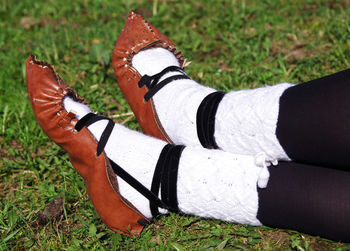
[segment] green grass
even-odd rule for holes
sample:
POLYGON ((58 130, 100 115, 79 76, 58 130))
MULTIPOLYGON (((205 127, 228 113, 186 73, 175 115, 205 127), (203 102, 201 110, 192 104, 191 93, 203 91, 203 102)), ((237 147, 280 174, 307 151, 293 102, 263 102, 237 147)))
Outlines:
POLYGON ((222 90, 249 88, 286 81, 296 83, 305 81, 350 67, 350 2, 345 0, 337 1, 275 1, 271 0, 211 1, 184 0, 178 1, 141 1, 135 0, 111 1, 24 0, 20 1, 0 0, 0 250, 37 249, 54 250, 58 249, 77 250, 157 249, 161 250, 212 249, 322 250, 332 249, 341 250, 350 249, 349 244, 338 243, 292 231, 230 224, 212 220, 204 220, 189 216, 172 215, 160 217, 137 237, 124 237, 111 231, 101 222, 88 199, 83 181, 72 167, 65 152, 49 140, 36 123, 26 92, 25 81, 25 59, 32 53, 37 55, 38 59, 50 62, 65 80, 84 97, 95 111, 109 115, 123 115, 115 120, 124 123, 130 128, 139 130, 136 120, 125 114, 131 111, 117 86, 110 64, 111 53, 128 13, 132 9, 141 14, 172 39, 192 63, 187 69, 190 76, 204 84, 222 90), (47 204, 60 196, 63 200, 63 210, 45 224, 39 224, 39 219, 47 204))

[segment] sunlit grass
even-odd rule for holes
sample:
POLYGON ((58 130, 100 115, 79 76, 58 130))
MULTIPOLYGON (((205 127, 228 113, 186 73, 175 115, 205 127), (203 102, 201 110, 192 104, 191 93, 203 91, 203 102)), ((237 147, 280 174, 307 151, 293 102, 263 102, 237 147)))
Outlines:
MULTIPOLYGON (((251 88, 287 81, 296 83, 305 81, 350 67, 350 10, 349 1, 252 1, 160 1, 111 1, 53 1, 20 1, 0 0, 0 233, 0 250, 17 249, 57 249, 80 250, 103 249, 108 250, 127 249, 146 250, 151 248, 184 250, 189 249, 293 249, 298 250, 335 248, 346 250, 349 246, 296 232, 263 227, 257 228, 173 214, 161 217, 145 229, 139 237, 124 237, 109 230, 100 220, 88 199, 82 179, 73 169, 65 152, 49 140, 35 121, 26 92, 25 81, 25 61, 29 54, 36 54, 39 59, 50 62, 67 82, 83 96, 95 111, 111 116, 131 113, 130 108, 118 88, 110 64, 111 53, 128 13, 132 9, 140 13, 173 40, 192 64, 186 69, 190 76, 205 85, 226 91, 233 89, 251 88), (63 201, 63 210, 55 219, 43 224, 38 223, 39 215, 52 200, 60 197, 63 201)), ((125 123, 130 128, 140 130, 135 118, 125 123)), ((119 122, 125 121, 126 117, 121 116, 114 119, 119 122)))

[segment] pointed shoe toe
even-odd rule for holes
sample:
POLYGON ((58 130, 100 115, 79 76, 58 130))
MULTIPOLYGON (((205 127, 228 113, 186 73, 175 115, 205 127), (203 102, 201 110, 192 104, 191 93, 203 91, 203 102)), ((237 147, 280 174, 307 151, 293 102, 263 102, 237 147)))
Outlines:
POLYGON ((78 172, 84 179, 89 197, 102 220, 113 230, 122 233, 131 234, 139 234, 143 228, 144 224, 149 221, 126 199, 122 197, 119 192, 117 180, 110 163, 104 152, 98 156, 96 155, 97 143, 94 137, 85 127, 78 132, 74 129, 77 122, 74 111, 66 112, 63 105, 63 100, 67 95, 79 102, 83 102, 83 98, 79 97, 58 75, 52 66, 47 63, 36 60, 35 56, 30 56, 26 62, 26 79, 29 98, 36 118, 40 126, 43 130, 51 139, 68 152, 71 163, 78 172))
POLYGON ((185 59, 180 51, 176 49, 174 43, 158 30, 139 15, 131 11, 128 17, 124 27, 120 35, 113 51, 112 64, 119 86, 132 109, 143 131, 147 134, 172 143, 170 138, 165 131, 158 117, 152 98, 147 101, 144 98, 148 90, 146 86, 139 87, 138 84, 141 78, 140 74, 132 65, 132 57, 140 51, 151 48, 161 47, 168 50, 173 53, 178 60, 182 69, 184 64, 185 59))

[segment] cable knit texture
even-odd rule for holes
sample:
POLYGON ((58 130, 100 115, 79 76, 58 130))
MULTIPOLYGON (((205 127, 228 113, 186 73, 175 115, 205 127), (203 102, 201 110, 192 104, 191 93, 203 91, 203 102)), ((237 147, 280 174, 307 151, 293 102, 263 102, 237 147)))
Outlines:
MULTIPOLYGON (((262 225, 256 217, 258 208, 258 201, 257 184, 261 175, 264 171, 264 165, 257 165, 254 157, 234 154, 217 150, 209 150, 198 147, 186 147, 181 156, 178 173, 177 193, 180 210, 184 213, 207 218, 212 218, 232 222, 254 225, 262 225)), ((116 123, 105 149, 106 155, 139 181, 150 190, 155 167, 161 151, 166 143, 162 141, 131 130, 116 123)), ((148 218, 152 217, 149 206, 149 201, 142 195, 121 179, 117 177, 121 195, 126 198, 144 215, 148 218)), ((99 140, 108 120, 101 120, 88 127, 89 131, 99 140)), ((83 104, 66 101, 71 110, 86 112, 88 108, 80 109, 83 104)), ((167 210, 160 210, 161 213, 167 213, 167 210)), ((82 113, 77 115, 81 117, 82 113)), ((265 173, 262 178, 265 179, 265 173)))
POLYGON ((267 86, 260 88, 250 90, 232 91, 226 94, 220 103, 216 114, 215 127, 215 132, 214 136, 217 144, 222 150, 243 154, 255 154, 261 152, 265 152, 269 160, 276 160, 274 159, 289 161, 290 159, 281 146, 276 136, 276 128, 279 110, 279 101, 280 97, 285 90, 294 85, 287 83, 282 83, 272 86, 267 86))
POLYGON ((254 158, 251 156, 238 155, 218 150, 208 150, 200 147, 194 148, 187 147, 183 152, 180 162, 178 177, 178 195, 179 207, 182 212, 206 218, 212 218, 230 222, 253 225, 262 225, 256 217, 258 208, 258 204, 257 181, 261 168, 256 166, 254 158))

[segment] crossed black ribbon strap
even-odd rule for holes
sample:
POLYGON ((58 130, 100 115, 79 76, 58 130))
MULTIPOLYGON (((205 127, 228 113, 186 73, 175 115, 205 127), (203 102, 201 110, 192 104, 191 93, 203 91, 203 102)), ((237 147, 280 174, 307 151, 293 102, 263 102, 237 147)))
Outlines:
MULTIPOLYGON (((215 116, 220 102, 225 94, 226 93, 217 91, 210 94, 204 98, 200 105, 198 109, 196 118, 197 124, 197 135, 202 146, 209 149, 218 149, 214 136, 215 128, 215 116)), ((179 67, 175 66, 169 66, 158 73, 152 76, 144 75, 138 83, 139 88, 145 85, 148 89, 148 91, 145 95, 144 98, 146 102, 162 88, 167 84, 175 80, 186 79, 190 79, 187 75, 185 71, 179 67), (159 82, 162 76, 170 72, 179 72, 180 74, 169 77, 159 82)))
MULTIPOLYGON (((177 197, 177 182, 179 161, 183 150, 186 147, 181 145, 175 146, 177 145, 166 144, 160 154, 154 173, 151 188, 150 190, 132 176, 116 163, 110 159, 109 160, 113 170, 116 175, 121 178, 145 197, 150 201, 150 207, 153 217, 156 217, 159 213, 159 207, 173 212, 179 212, 177 197), (158 196, 160 187, 161 189, 161 200, 158 196)), ((97 145, 97 156, 99 156, 103 151, 111 134, 114 127, 114 122, 109 118, 92 113, 89 113, 78 121, 75 128, 78 132, 85 126, 87 127, 96 122, 102 120, 108 120, 108 124, 102 134, 100 140, 97 145)))
POLYGON ((161 72, 152 76, 145 75, 143 76, 142 77, 138 83, 139 88, 143 87, 141 86, 145 86, 148 88, 148 92, 145 94, 144 98, 146 102, 162 88, 169 83, 175 80, 186 79, 190 79, 187 75, 185 71, 179 67, 175 66, 169 66, 161 71, 161 72), (162 76, 170 72, 179 72, 182 74, 171 76, 159 82, 162 76))

